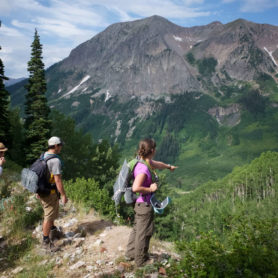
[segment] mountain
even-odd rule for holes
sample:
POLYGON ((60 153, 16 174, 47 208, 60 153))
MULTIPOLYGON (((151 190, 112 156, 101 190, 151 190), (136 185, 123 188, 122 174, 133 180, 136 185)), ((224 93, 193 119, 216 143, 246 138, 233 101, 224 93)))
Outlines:
POLYGON ((11 86, 17 83, 22 81, 23 80, 27 78, 22 77, 24 78, 9 78, 9 80, 5 80, 4 83, 6 87, 11 86))
MULTIPOLYGON (((105 138, 120 145, 124 156, 132 155, 140 137, 153 136, 158 142, 157 158, 180 165, 173 179, 174 184, 184 188, 192 188, 209 179, 215 179, 231 171, 234 166, 243 164, 259 155, 264 150, 278 150, 276 126, 278 117, 278 46, 278 27, 265 24, 258 24, 241 19, 225 24, 214 22, 207 25, 188 28, 178 26, 159 16, 154 16, 140 20, 113 24, 102 32, 75 48, 66 59, 50 67, 46 72, 48 90, 47 94, 51 107, 72 116, 80 128, 91 133, 96 140, 105 138)), ((22 105, 24 101, 24 81, 8 88, 12 96, 12 105, 22 105)))

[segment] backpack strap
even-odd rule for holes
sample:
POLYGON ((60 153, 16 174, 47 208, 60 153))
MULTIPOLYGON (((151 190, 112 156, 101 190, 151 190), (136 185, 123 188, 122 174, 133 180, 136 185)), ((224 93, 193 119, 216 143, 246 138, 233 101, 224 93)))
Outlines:
POLYGON ((46 162, 51 159, 54 158, 58 158, 60 160, 62 168, 64 165, 63 161, 59 155, 55 154, 48 154, 48 152, 46 157, 44 157, 45 153, 42 153, 40 157, 40 159, 45 161, 46 162))

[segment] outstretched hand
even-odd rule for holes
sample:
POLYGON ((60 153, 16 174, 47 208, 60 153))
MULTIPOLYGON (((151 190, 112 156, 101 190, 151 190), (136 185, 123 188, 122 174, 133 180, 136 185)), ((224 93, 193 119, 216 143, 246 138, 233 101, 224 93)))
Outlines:
POLYGON ((174 171, 177 167, 178 168, 177 166, 171 165, 169 169, 170 171, 174 171))

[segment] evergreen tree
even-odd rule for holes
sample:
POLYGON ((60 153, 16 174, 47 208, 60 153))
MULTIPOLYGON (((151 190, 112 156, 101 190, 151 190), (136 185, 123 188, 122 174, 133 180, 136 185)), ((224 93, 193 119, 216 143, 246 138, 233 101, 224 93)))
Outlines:
POLYGON ((26 159, 29 164, 36 159, 45 149, 47 145, 47 140, 50 136, 51 124, 49 117, 50 110, 47 104, 46 91, 46 84, 45 75, 44 64, 42 60, 42 47, 37 30, 35 30, 34 40, 31 46, 32 49, 30 62, 29 60, 28 64, 29 78, 26 88, 27 90, 25 106, 25 113, 26 117, 25 120, 26 142, 25 151, 26 149, 26 159))
POLYGON ((4 81, 4 79, 8 79, 4 76, 4 66, 1 59, 0 60, 0 108, 1 106, 0 113, 0 142, 2 142, 7 145, 9 145, 9 131, 10 127, 9 120, 9 94, 5 88, 4 81))

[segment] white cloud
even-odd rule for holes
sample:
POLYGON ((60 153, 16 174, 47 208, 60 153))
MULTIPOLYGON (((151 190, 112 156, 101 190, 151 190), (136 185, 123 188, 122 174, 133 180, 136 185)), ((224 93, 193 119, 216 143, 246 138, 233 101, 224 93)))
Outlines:
POLYGON ((0 54, 3 60, 6 70, 10 76, 15 77, 27 76, 26 69, 31 50, 30 46, 34 35, 34 29, 37 28, 43 45, 43 56, 46 67, 66 57, 73 48, 92 37, 110 24, 121 21, 128 21, 156 14, 170 19, 181 19, 208 16, 210 13, 204 10, 201 4, 205 2, 204 0, 132 0, 118 0, 117 2, 113 0, 42 0, 0 0, 0 14, 4 24, 0 30, 2 50, 0 54))
POLYGON ((227 4, 225 3, 239 2, 241 12, 262 12, 269 9, 273 8, 278 7, 278 0, 222 0, 222 3, 227 4))
POLYGON ((236 2, 238 0, 222 0, 222 3, 229 3, 236 2))
POLYGON ((278 1, 276 0, 244 0, 243 2, 242 0, 240 11, 245 12, 262 12, 265 10, 272 9, 270 8, 278 7, 278 1))

